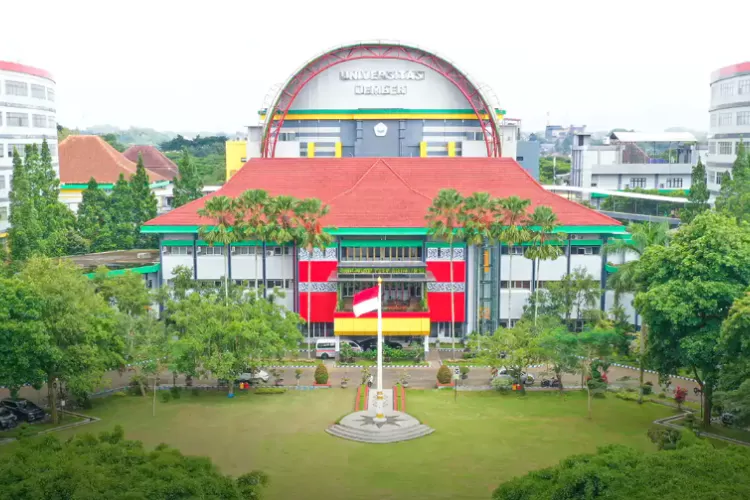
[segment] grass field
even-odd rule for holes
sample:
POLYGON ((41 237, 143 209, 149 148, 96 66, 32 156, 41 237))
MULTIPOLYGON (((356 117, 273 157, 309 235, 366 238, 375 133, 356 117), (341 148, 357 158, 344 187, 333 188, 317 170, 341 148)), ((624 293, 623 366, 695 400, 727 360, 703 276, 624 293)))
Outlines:
POLYGON ((111 397, 98 401, 89 413, 103 418, 100 422, 60 433, 61 437, 84 432, 97 432, 122 424, 128 438, 142 440, 150 447, 164 442, 179 448, 183 453, 210 456, 223 472, 235 475, 255 469, 265 470, 271 477, 267 498, 273 500, 300 498, 333 500, 378 499, 487 499, 499 483, 527 471, 555 464, 562 458, 575 453, 593 452, 600 445, 619 443, 646 450, 654 449, 645 434, 653 420, 673 413, 669 408, 651 404, 641 406, 614 398, 594 401, 594 420, 587 420, 584 394, 530 393, 525 397, 487 392, 462 392, 455 403, 453 391, 408 390, 407 410, 437 431, 430 436, 413 441, 387 445, 370 445, 343 440, 326 434, 324 429, 352 410, 356 388, 337 390, 291 391, 279 396, 260 396, 244 393, 231 400, 217 393, 184 394, 180 400, 157 404, 157 417, 151 417, 151 400, 137 397, 111 397))

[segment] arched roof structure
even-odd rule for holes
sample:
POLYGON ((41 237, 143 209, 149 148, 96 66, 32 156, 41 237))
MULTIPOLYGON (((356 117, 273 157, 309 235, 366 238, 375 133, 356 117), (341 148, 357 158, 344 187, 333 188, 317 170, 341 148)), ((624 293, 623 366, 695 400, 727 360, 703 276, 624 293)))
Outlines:
POLYGON ((491 102, 476 82, 466 73, 460 70, 451 61, 416 46, 377 40, 379 41, 365 41, 336 47, 326 51, 311 59, 294 72, 280 88, 267 111, 263 127, 262 156, 268 158, 274 158, 278 137, 287 115, 300 91, 314 78, 331 67, 350 61, 368 59, 391 59, 408 61, 422 65, 440 74, 456 87, 464 96, 475 114, 483 132, 488 157, 501 157, 500 125, 491 102))

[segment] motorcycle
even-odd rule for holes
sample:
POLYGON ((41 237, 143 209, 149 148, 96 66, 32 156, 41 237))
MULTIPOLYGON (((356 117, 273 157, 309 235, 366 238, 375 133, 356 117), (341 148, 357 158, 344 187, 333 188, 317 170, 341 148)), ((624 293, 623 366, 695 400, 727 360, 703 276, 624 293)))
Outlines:
POLYGON ((560 381, 557 379, 551 379, 544 378, 541 382, 541 387, 546 388, 559 388, 560 386, 560 381))

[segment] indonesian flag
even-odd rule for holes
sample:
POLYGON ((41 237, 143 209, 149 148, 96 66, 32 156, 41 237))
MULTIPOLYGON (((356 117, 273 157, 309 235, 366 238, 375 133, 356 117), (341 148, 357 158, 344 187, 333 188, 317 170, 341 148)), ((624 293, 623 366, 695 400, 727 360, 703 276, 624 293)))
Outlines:
POLYGON ((353 311, 355 316, 358 317, 368 312, 374 311, 378 310, 380 306, 379 287, 375 286, 376 287, 369 288, 355 294, 353 298, 353 311))

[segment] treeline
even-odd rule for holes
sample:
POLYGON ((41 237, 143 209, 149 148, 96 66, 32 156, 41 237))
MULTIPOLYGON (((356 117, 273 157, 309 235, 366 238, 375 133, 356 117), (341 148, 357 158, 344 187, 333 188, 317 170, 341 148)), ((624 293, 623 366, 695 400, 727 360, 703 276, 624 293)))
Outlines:
POLYGON ((193 139, 186 139, 179 134, 176 138, 163 142, 159 146, 160 150, 164 152, 166 156, 176 162, 183 158, 186 151, 189 155, 200 179, 203 184, 220 184, 225 181, 226 171, 226 136, 217 136, 205 137, 197 136, 193 139))

